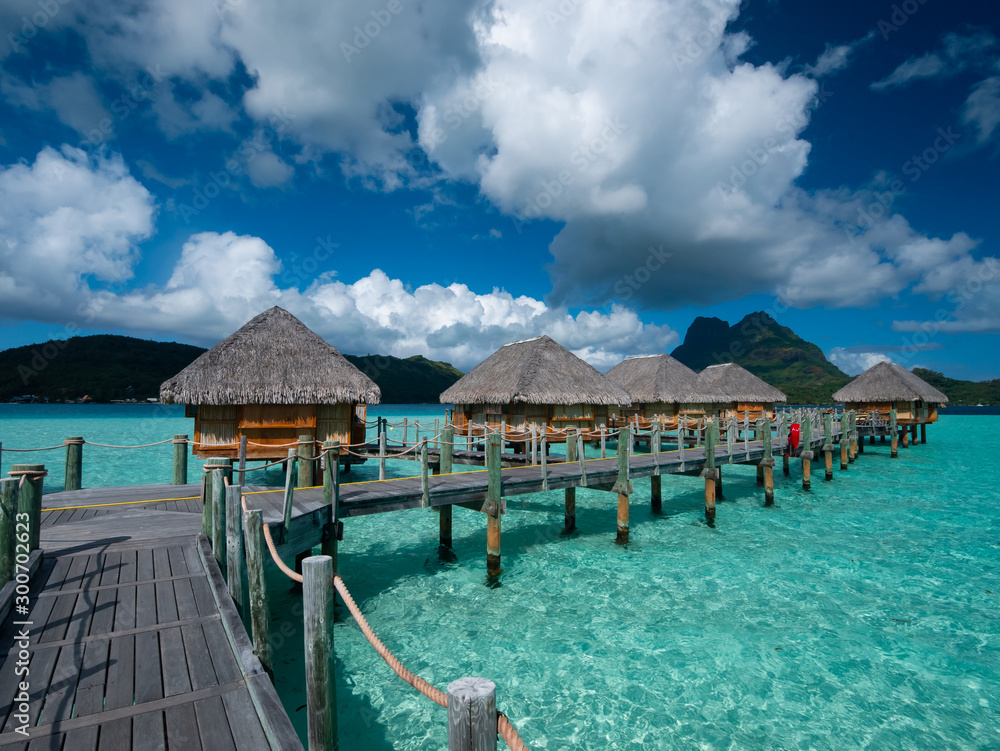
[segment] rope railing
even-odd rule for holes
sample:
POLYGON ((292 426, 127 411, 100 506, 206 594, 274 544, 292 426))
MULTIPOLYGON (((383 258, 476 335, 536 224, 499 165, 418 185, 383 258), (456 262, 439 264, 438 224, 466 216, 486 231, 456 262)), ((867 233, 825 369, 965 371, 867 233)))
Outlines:
MULTIPOLYGON (((334 573, 333 585, 342 598, 353 618, 370 644, 398 677, 429 699, 445 709, 448 705, 448 695, 405 667, 377 635, 367 620, 341 577, 334 573)), ((288 578, 300 584, 304 582, 303 576, 289 567, 279 555, 268 523, 261 523, 261 530, 272 561, 288 578)), ((497 732, 504 740, 512 751, 530 751, 504 713, 497 712, 497 732)), ((245 495, 240 495, 241 509, 245 512, 249 510, 245 495)))

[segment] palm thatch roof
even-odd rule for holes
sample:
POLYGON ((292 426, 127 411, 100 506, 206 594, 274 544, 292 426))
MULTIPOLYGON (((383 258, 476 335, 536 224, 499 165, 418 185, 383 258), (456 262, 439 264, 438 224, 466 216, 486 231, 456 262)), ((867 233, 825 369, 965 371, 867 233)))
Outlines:
POLYGON ((699 380, 698 374, 670 355, 660 354, 629 357, 610 370, 606 377, 625 388, 630 394, 634 404, 667 403, 691 403, 698 404, 730 402, 730 398, 713 384, 699 380))
POLYGON ((860 375, 845 386, 833 394, 833 400, 839 402, 881 402, 922 400, 927 402, 948 403, 947 396, 902 366, 891 362, 880 362, 860 375))
POLYGON ((600 372, 546 335, 505 345, 491 355, 440 395, 441 403, 468 404, 495 404, 522 403, 547 405, 596 404, 625 406, 631 403, 631 398, 626 390, 605 378, 600 372))
POLYGON ((713 385, 720 389, 733 401, 771 403, 788 401, 786 395, 782 392, 735 363, 725 363, 706 367, 699 375, 699 380, 705 383, 713 385))
POLYGON ((380 388, 334 348, 287 311, 276 306, 255 317, 234 333, 204 353, 178 374, 161 385, 160 398, 165 403, 203 404, 207 405, 378 403, 381 397, 380 388))

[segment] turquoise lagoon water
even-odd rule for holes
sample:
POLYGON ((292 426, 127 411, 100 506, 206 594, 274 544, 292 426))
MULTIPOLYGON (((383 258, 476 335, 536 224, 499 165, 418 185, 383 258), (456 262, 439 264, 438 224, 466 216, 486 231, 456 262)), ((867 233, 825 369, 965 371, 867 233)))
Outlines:
MULTIPOLYGON (((812 492, 802 492, 795 462, 789 479, 776 472, 776 507, 765 510, 752 468, 723 468, 725 494, 714 530, 703 524, 703 485, 697 478, 665 477, 662 517, 650 514, 648 480, 635 482, 629 546, 615 546, 615 496, 597 491, 578 490, 576 534, 562 537, 562 492, 511 498, 503 522, 501 587, 485 586, 485 518, 459 508, 454 513, 455 561, 440 561, 437 552, 437 515, 425 509, 346 520, 339 571, 384 642, 413 670, 441 688, 455 678, 479 674, 497 682, 499 703, 532 749, 1000 749, 1000 468, 1000 416, 945 416, 928 430, 929 445, 900 450, 900 459, 890 460, 888 444, 875 444, 830 484, 814 468, 812 492)), ((339 608, 334 629, 341 749, 441 749, 447 746, 445 712, 396 678, 371 648, 344 609, 339 608)), ((24 406, 0 407, 0 438, 5 446, 50 445, 73 433, 110 443, 145 442, 191 430, 191 421, 158 407, 24 406)), ((270 581, 278 690, 303 738, 305 721, 300 607, 285 578, 275 572, 270 581)), ((121 462, 114 479, 144 482, 170 478, 169 445, 121 462)), ((444 417, 436 406, 372 408, 389 420, 444 417)), ((84 484, 98 484, 100 470, 85 464, 102 449, 85 448, 84 484)), ((370 462, 342 480, 368 480, 378 469, 370 462)), ((413 463, 390 462, 392 474, 412 475, 413 463)))

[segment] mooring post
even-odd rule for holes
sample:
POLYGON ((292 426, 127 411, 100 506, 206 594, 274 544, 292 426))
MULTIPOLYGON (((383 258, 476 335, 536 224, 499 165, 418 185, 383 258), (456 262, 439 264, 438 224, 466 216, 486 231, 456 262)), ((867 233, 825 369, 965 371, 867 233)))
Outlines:
POLYGON ((542 484, 542 491, 548 491, 547 478, 547 457, 548 453, 547 436, 547 426, 543 423, 541 427, 540 448, 540 457, 542 484))
POLYGON ((532 424, 529 429, 530 439, 530 462, 531 466, 536 466, 538 457, 537 453, 538 449, 537 439, 538 439, 536 426, 532 424))
POLYGON ((488 473, 487 501, 492 503, 492 509, 487 512, 487 577, 493 580, 503 572, 500 566, 502 499, 501 453, 500 436, 495 433, 490 433, 487 438, 486 454, 488 473))
POLYGON ((295 467, 296 455, 295 449, 289 449, 286 464, 286 474, 283 499, 283 523, 280 541, 285 543, 288 539, 292 513, 295 484, 293 479, 295 467))
MULTIPOLYGON (((576 497, 576 487, 564 488, 564 504, 565 508, 564 521, 564 533, 572 532, 576 527, 575 519, 576 497)), ((578 445, 575 439, 575 428, 570 427, 566 429, 566 461, 569 463, 577 461, 578 445)))
POLYGON ((314 449, 313 436, 306 434, 298 436, 297 458, 298 470, 298 478, 297 487, 302 488, 311 487, 315 485, 314 478, 314 463, 312 460, 315 455, 314 449))
POLYGON ((420 443, 421 495, 421 506, 427 509, 430 505, 429 498, 429 464, 427 439, 423 438, 420 443))
POLYGON ((696 447, 700 447, 703 445, 706 438, 704 431, 705 418, 699 417, 696 424, 695 445, 696 447))
MULTIPOLYGON (((728 423, 727 428, 726 442, 727 448, 727 463, 732 464, 733 462, 733 450, 735 434, 738 429, 735 415, 732 415, 728 423)), ((720 481, 719 490, 719 494, 717 497, 721 498, 721 483, 720 481)))
POLYGON ((384 428, 379 434, 379 480, 386 480, 386 434, 384 428))
POLYGON ((213 480, 214 476, 213 471, 214 466, 222 466, 227 460, 222 457, 209 457, 204 461, 202 472, 202 496, 203 508, 202 531, 211 544, 214 540, 214 529, 213 480))
POLYGON ((19 477, 0 478, 0 588, 13 579, 16 571, 16 519, 18 511, 18 491, 19 477))
POLYGON ((764 468, 765 507, 773 506, 774 500, 774 494, 773 471, 774 463, 771 432, 771 423, 769 418, 762 420, 763 425, 761 434, 763 445, 763 451, 764 457, 761 463, 764 468))
POLYGON ((601 437, 600 438, 600 455, 602 459, 606 459, 606 450, 607 428, 605 424, 602 424, 600 428, 601 437))
POLYGON ((832 481, 833 477, 833 446, 832 442, 833 428, 833 414, 828 412, 825 416, 824 431, 824 442, 823 449, 825 460, 825 481, 832 481))
POLYGON ((307 734, 309 751, 335 751, 338 747, 338 725, 336 691, 333 666, 334 648, 333 634, 334 614, 334 586, 333 582, 334 566, 330 556, 321 555, 307 557, 302 561, 307 719, 307 734))
POLYGON ((64 490, 78 490, 82 488, 82 450, 84 442, 83 437, 77 436, 65 438, 66 453, 65 474, 64 490))
POLYGON ((405 448, 406 446, 408 435, 408 418, 404 417, 402 421, 402 448, 405 448))
POLYGON ((807 491, 811 489, 811 461, 814 456, 812 449, 812 431, 811 418, 807 415, 805 420, 802 421, 801 426, 802 450, 800 454, 802 471, 802 488, 807 491))
POLYGON ((497 733, 496 686, 491 680, 475 677, 467 677, 451 682, 447 690, 448 751, 497 751, 497 733))
POLYGON ((225 535, 226 515, 225 504, 226 490, 224 469, 212 469, 212 494, 211 498, 212 508, 212 529, 211 540, 214 556, 221 567, 226 565, 225 543, 225 535))
POLYGON ((857 455, 857 434, 856 411, 852 410, 849 416, 849 428, 850 432, 849 453, 849 462, 853 463, 856 459, 857 455))
POLYGON ((716 492, 715 485, 718 472, 715 459, 715 449, 718 438, 717 434, 718 426, 714 420, 709 420, 706 426, 705 443, 705 464, 701 475, 705 480, 705 514, 706 522, 710 527, 714 527, 716 514, 716 492))
POLYGON ((841 470, 847 470, 849 464, 848 455, 849 437, 848 416, 846 412, 841 414, 840 424, 841 432, 839 440, 840 448, 840 466, 841 470))
MULTIPOLYGON (((453 426, 449 425, 443 429, 440 450, 439 475, 451 474, 453 470, 453 452, 454 430, 453 426)), ((451 504, 434 507, 438 509, 439 519, 439 545, 442 549, 451 550, 453 541, 452 532, 452 522, 453 508, 451 504)))
POLYGON ((172 441, 173 447, 173 485, 179 485, 187 484, 188 478, 188 434, 175 434, 172 441))
POLYGON ((898 440, 899 438, 897 424, 897 411, 893 408, 890 412, 890 440, 891 458, 898 458, 898 440))
POLYGON ((339 485, 340 459, 340 441, 325 441, 323 447, 326 454, 323 458, 322 470, 323 478, 323 496, 324 504, 330 507, 330 515, 327 529, 323 533, 321 553, 332 558, 334 571, 337 572, 339 529, 339 513, 340 491, 339 485))
POLYGON ((587 487, 587 479, 585 461, 586 461, 585 452, 585 447, 583 439, 583 431, 579 428, 576 435, 577 455, 577 460, 579 465, 580 477, 580 487, 587 487))
POLYGON ((686 428, 686 419, 680 415, 677 416, 677 426, 678 456, 680 464, 680 469, 683 473, 686 467, 685 460, 685 441, 687 429, 686 428))
POLYGON ((264 551, 265 545, 262 528, 262 510, 252 509, 243 512, 244 543, 249 587, 248 595, 254 652, 269 675, 273 675, 273 666, 270 635, 270 614, 266 580, 264 568, 264 551))
POLYGON ((627 423, 625 427, 619 428, 617 459, 618 457, 618 468, 617 479, 611 491, 617 493, 617 528, 616 543, 621 544, 629 543, 629 499, 633 489, 630 477, 629 448, 632 441, 631 425, 627 423))
POLYGON ((225 490, 225 525, 226 568, 227 588, 236 605, 242 614, 244 608, 243 581, 242 572, 243 550, 242 517, 241 499, 242 486, 228 486, 225 490))

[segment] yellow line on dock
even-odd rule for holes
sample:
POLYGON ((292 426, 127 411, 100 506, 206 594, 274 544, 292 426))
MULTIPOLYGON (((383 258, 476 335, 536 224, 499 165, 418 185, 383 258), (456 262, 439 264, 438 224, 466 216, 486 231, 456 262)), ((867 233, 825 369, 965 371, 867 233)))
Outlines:
POLYGON ((200 496, 193 497, 156 499, 98 504, 51 508, 41 510, 43 513, 48 512, 105 507, 153 503, 162 503, 189 500, 201 500, 200 496))

